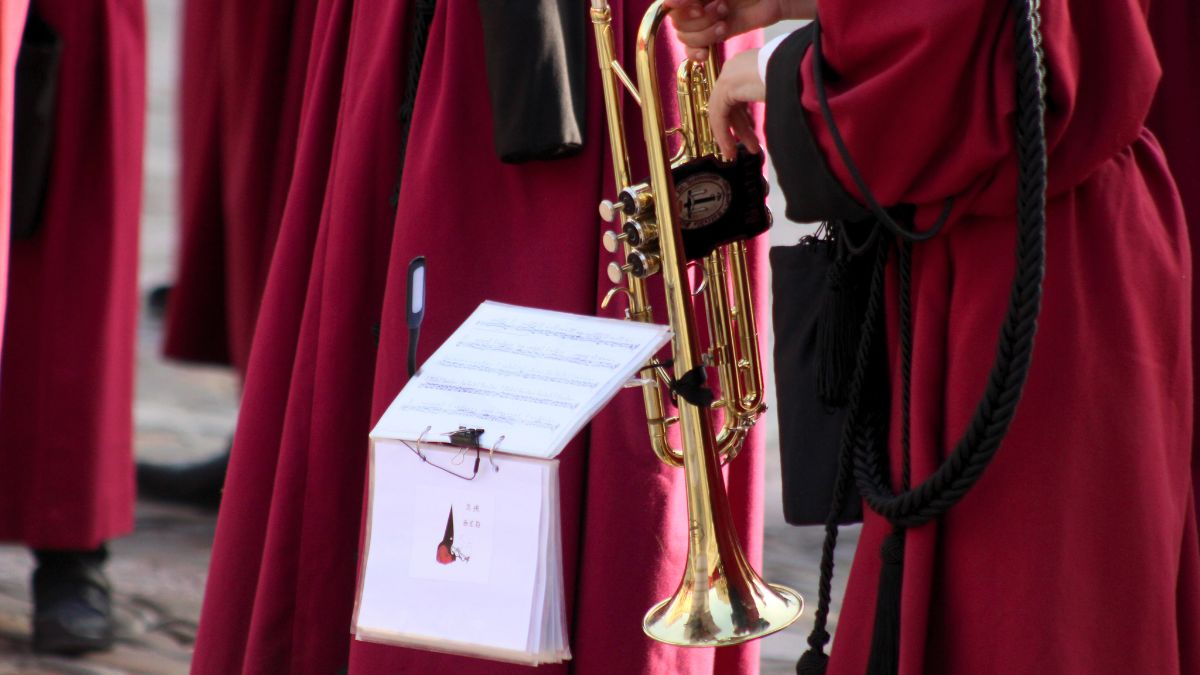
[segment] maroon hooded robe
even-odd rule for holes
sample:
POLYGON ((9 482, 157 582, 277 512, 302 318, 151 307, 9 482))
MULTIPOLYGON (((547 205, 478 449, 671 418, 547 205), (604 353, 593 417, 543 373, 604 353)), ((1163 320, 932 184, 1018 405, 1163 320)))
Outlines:
MULTIPOLYGON (((243 393, 242 408, 224 491, 192 668, 194 673, 332 672, 346 662, 343 636, 348 629, 353 586, 353 564, 329 564, 357 548, 357 523, 343 524, 339 517, 348 508, 361 509, 361 471, 324 486, 313 495, 338 503, 340 509, 325 516, 311 549, 300 550, 301 523, 287 511, 305 508, 307 448, 290 453, 289 439, 306 434, 309 414, 300 396, 311 392, 312 358, 301 348, 301 331, 310 343, 319 336, 305 310, 321 287, 313 264, 324 254, 330 220, 323 205, 333 173, 332 165, 353 5, 352 0, 321 0, 318 4, 304 92, 293 177, 262 304, 259 326, 243 393), (297 585, 296 568, 313 563, 319 571, 297 585), (295 428, 288 439, 281 438, 285 428, 295 428)), ((369 392, 344 403, 336 399, 330 414, 358 413, 343 423, 353 428, 365 427, 369 392)), ((367 322, 367 341, 342 356, 370 355, 365 377, 358 362, 347 368, 346 376, 370 379, 374 347, 367 322)), ((342 455, 337 444, 325 448, 333 461, 342 455)), ((355 316, 364 313, 351 296, 355 316)), ((390 222, 390 212, 375 219, 390 222)))
POLYGON ((37 548, 90 549, 133 528, 132 415, 137 292, 137 248, 141 190, 144 106, 144 14, 141 0, 37 0, 36 7, 63 39, 53 157, 41 229, 33 238, 14 242, 10 252, 10 283, 0 382, 0 537, 37 548))
POLYGON ((0 144, 0 329, 3 325, 5 291, 7 272, 9 225, 11 211, 12 159, 12 146, 15 68, 27 7, 27 0, 6 3, 0 10, 0 139, 4 139, 0 144))
MULTIPOLYGON (((1200 673, 1200 562, 1192 477, 1191 263, 1182 208, 1159 146, 1143 127, 1160 73, 1141 2, 1041 1, 1048 80, 1049 177, 1044 298, 1029 378, 1007 438, 979 483, 940 520, 908 531, 904 554, 899 656, 901 673, 1200 673)), ((825 0, 820 7, 832 113, 865 180, 883 204, 914 203, 918 228, 930 226, 948 196, 957 196, 951 220, 939 237, 913 246, 912 483, 930 475, 957 443, 986 385, 1015 268, 1014 15, 1008 2, 825 0)), ((829 673, 863 674, 870 649, 882 542, 891 525, 868 512, 839 618, 829 673)), ((810 49, 793 81, 768 90, 768 118, 800 88, 803 114, 833 175, 860 200, 822 119, 814 89, 810 49)), ((893 365, 892 480, 899 485, 899 369, 893 365)), ((795 150, 787 136, 769 139, 774 154, 795 150)), ((900 359, 893 331, 889 362, 900 359)), ((785 187, 790 200, 803 197, 794 185, 785 187)))
MULTIPOLYGON (((1186 0, 1151 0, 1149 15, 1149 25, 1163 73, 1147 125, 1161 143, 1180 193, 1191 236, 1193 260, 1197 259, 1200 248, 1200 74, 1200 4, 1186 0)), ((1194 463, 1195 480, 1200 483, 1200 443, 1195 443, 1194 463)), ((1200 342, 1193 340, 1193 366, 1200 369, 1200 342)), ((1200 297, 1200 286, 1193 275, 1193 299, 1200 297)), ((1193 333, 1198 326, 1196 322, 1200 312, 1193 311, 1193 333)), ((1200 396, 1194 396, 1193 405, 1200 405, 1200 396)))
MULTIPOLYGON (((429 37, 397 210, 389 204, 397 171, 398 114, 410 34, 408 3, 323 1, 305 100, 295 174, 258 326, 218 529, 193 669, 198 673, 276 672, 331 673, 348 664, 351 672, 507 672, 513 666, 357 642, 349 635, 364 496, 367 438, 372 423, 402 385, 407 332, 398 324, 404 271, 412 254, 428 256, 430 293, 421 354, 428 354, 484 298, 592 314, 602 291, 597 201, 613 192, 594 57, 589 54, 587 143, 579 156, 554 162, 504 166, 494 156, 479 15, 473 2, 439 2, 429 37), (543 237, 525 238, 532 223, 543 237)), ((680 474, 659 466, 648 448, 640 400, 626 395, 563 455, 564 546, 574 661, 546 672, 753 672, 757 649, 687 650, 652 643, 641 634, 641 617, 653 603, 674 591, 682 572, 687 530, 680 474)), ((761 448, 747 451, 731 469, 731 496, 750 557, 759 559, 761 448)), ((617 3, 619 34, 629 35, 647 3, 617 3)))
POLYGON ((291 178, 316 0, 272 0, 259 2, 191 0, 185 4, 181 91, 181 199, 182 231, 177 279, 171 293, 165 330, 164 354, 184 360, 232 364, 244 375, 258 310, 291 178))

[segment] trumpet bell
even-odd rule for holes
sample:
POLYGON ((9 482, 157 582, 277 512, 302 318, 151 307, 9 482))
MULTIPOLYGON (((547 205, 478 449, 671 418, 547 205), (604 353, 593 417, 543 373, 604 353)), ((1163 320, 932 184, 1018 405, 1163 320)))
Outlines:
POLYGON ((800 616, 805 604, 800 595, 788 587, 766 583, 747 561, 733 525, 715 451, 707 443, 703 452, 684 456, 684 474, 687 482, 690 520, 688 556, 680 585, 673 595, 650 609, 643 621, 643 631, 653 639, 678 646, 716 647, 733 645, 762 637, 786 628, 800 616))
POLYGON ((732 601, 727 579, 722 576, 699 588, 682 586, 674 596, 659 603, 648 612, 643 622, 643 630, 650 637, 661 642, 679 646, 715 647, 730 646, 763 637, 782 630, 799 618, 804 606, 803 599, 793 590, 784 586, 766 583, 755 577, 748 597, 732 601))

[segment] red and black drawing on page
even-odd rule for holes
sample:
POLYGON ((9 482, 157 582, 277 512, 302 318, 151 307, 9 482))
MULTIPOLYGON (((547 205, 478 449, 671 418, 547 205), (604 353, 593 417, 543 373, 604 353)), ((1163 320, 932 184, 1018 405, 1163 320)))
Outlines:
POLYGON ((436 551, 436 559, 439 564, 448 565, 456 561, 469 562, 470 558, 461 551, 453 546, 454 540, 454 519, 453 508, 451 505, 444 534, 442 541, 438 545, 436 551))

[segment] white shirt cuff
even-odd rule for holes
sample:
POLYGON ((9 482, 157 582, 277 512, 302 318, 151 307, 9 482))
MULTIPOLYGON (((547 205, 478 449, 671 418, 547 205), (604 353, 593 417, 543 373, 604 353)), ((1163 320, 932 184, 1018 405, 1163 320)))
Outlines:
POLYGON ((770 57, 776 49, 790 34, 786 33, 773 39, 761 47, 757 56, 757 69, 761 81, 765 83, 767 79, 767 68, 770 57))

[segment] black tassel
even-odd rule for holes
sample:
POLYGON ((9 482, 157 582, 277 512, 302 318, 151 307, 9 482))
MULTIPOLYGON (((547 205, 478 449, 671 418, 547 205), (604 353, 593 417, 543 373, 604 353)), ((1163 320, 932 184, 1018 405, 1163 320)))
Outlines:
POLYGON ((817 353, 819 357, 817 372, 818 393, 825 404, 834 407, 842 407, 847 403, 849 383, 854 371, 859 334, 866 304, 865 288, 867 284, 861 279, 863 266, 843 253, 831 265, 827 276, 828 284, 820 313, 817 319, 817 353))
POLYGON ((824 652, 815 648, 811 648, 804 653, 797 663, 796 670, 797 675, 823 675, 826 671, 829 658, 824 652))
POLYGON ((881 550, 882 565, 878 589, 874 629, 867 671, 868 675, 897 675, 899 667, 900 615, 905 539, 906 529, 898 527, 884 540, 881 550))

